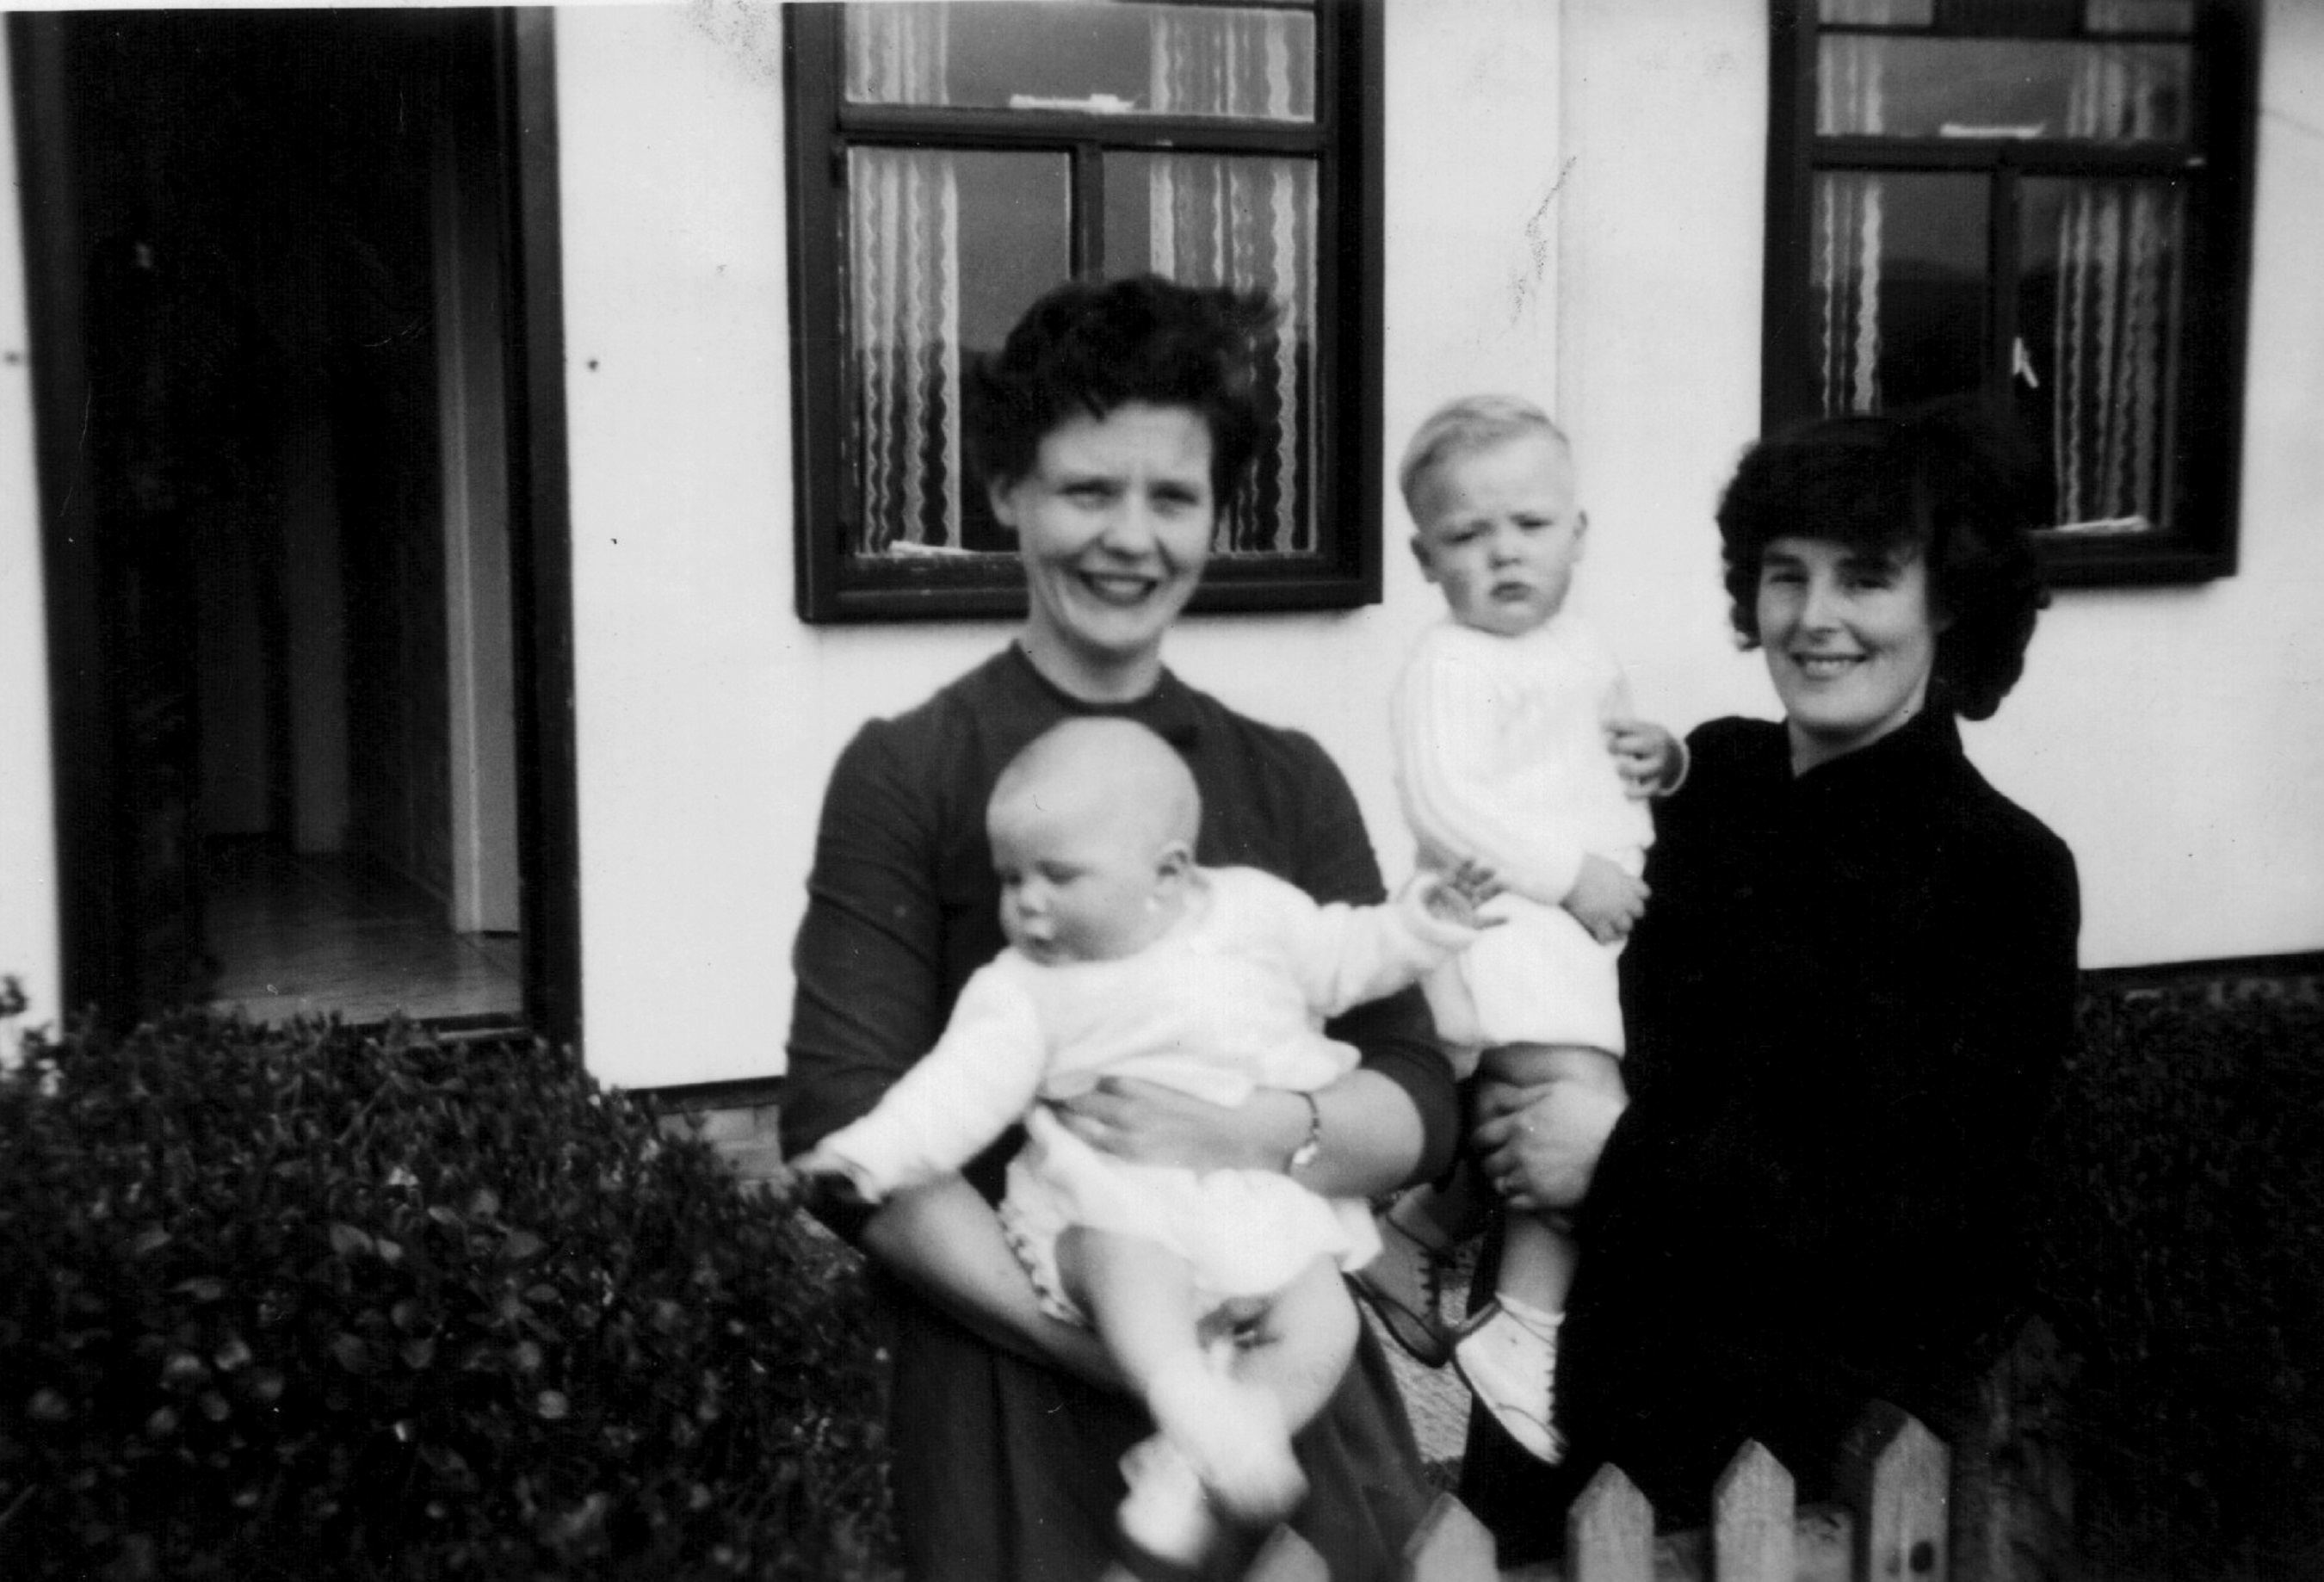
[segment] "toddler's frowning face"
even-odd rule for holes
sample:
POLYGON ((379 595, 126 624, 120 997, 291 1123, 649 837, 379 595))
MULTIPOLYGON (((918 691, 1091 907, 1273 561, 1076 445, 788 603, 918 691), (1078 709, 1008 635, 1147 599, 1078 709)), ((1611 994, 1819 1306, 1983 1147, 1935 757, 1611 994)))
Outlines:
POLYGON ((1463 625, 1499 635, 1517 637, 1537 628, 1563 607, 1581 551, 1586 519, 1577 506, 1573 470, 1563 441, 1548 433, 1526 433, 1445 457, 1416 492, 1415 552, 1428 580, 1442 587, 1452 617, 1463 625))

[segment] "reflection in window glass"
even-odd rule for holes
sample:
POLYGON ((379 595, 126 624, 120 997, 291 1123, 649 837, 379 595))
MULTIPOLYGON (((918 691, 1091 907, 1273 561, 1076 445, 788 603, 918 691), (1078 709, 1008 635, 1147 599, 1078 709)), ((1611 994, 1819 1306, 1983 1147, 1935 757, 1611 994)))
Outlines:
POLYGON ((2172 184, 2158 181, 2027 179, 2022 188, 2016 392, 2030 431, 2050 449, 2059 492, 2059 521, 2065 526, 2122 531, 2169 527, 2184 248, 2184 199, 2172 184))
POLYGON ((992 0, 968 8, 936 1, 851 5, 846 17, 846 99, 852 103, 1232 117, 1307 123, 1314 119, 1315 20, 1310 12, 1130 4, 1079 5, 992 0))
POLYGON ((1935 0, 1819 0, 1819 20, 1826 26, 1841 25, 1927 28, 1933 23, 1935 0))
POLYGON ((1987 182, 1983 175, 1822 173, 1815 179, 1812 218, 1812 347, 1824 414, 1872 412, 1979 387, 1987 331, 1985 317, 1987 253, 1987 182))
POLYGON ((1269 425, 1251 480, 1222 511, 1215 550, 1220 554, 1311 552, 1315 548, 1312 504, 1317 275, 1316 170, 1313 161, 1175 154, 1119 154, 1108 160, 1105 210, 1108 273, 1118 276, 1149 271, 1192 285, 1224 284, 1267 290, 1281 314, 1277 333, 1261 353, 1261 380, 1269 425))
POLYGON ((1023 310, 1070 272, 1067 163, 1063 154, 909 151, 860 147, 849 152, 844 510, 850 555, 893 556, 1006 550, 1011 542, 991 520, 982 489, 966 478, 960 414, 964 361, 997 348, 1023 310))
POLYGON ((2190 36, 2194 26, 2194 0, 2084 0, 2084 28, 2089 33, 2121 33, 2142 32, 2190 36))
POLYGON ((2034 137, 2114 143, 2184 140, 2190 133, 2191 48, 2177 45, 1842 35, 1827 35, 1819 41, 1817 132, 1821 135, 2034 137))

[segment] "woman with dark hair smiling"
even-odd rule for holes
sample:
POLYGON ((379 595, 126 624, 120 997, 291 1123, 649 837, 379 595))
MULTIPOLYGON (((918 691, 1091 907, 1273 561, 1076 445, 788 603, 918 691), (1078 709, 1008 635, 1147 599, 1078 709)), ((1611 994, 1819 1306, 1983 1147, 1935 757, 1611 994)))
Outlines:
POLYGON ((1565 1503, 1600 1463, 1621 1466, 1670 1521, 1699 1519, 1719 1472, 1748 1438, 1766 1443, 1811 1495, 1821 1490, 1840 1439, 1874 1398, 1894 1402, 1946 1432, 2023 1296, 2015 1228, 2034 1134, 2072 1033, 2080 900, 2071 854, 2050 831, 1993 789, 1964 756, 1955 720, 1988 718, 2018 677, 2043 595, 2029 533, 2048 506, 2036 467, 1978 408, 1957 403, 1902 415, 1830 419, 1760 443, 1742 461, 1717 513, 1735 630, 1762 650, 1784 719, 1714 721, 1692 733, 1689 780, 1662 805, 1646 878, 1653 896, 1622 963, 1628 1101, 1566 1085, 1486 1090, 1475 1135, 1488 1169, 1521 1208, 1575 1203, 1589 1246, 1564 1327, 1556 1396, 1573 1454, 1554 1476, 1515 1452, 1481 1420, 1473 1430, 1462 1490, 1515 1556, 1556 1547, 1565 1503))
MULTIPOLYGON (((783 1122, 791 1154, 861 1116, 933 1046, 964 982, 1004 945, 985 812, 997 776, 1025 745, 1065 718, 1113 715, 1150 727, 1187 761, 1203 804, 1195 860, 1261 868, 1325 902, 1374 903, 1385 894, 1351 792, 1309 738, 1251 721, 1178 681, 1161 663, 1162 641, 1192 595, 1260 432, 1254 348, 1272 323, 1265 299, 1148 279, 1061 286, 1030 308, 969 392, 970 435, 997 519, 1017 532, 1029 607, 1017 640, 907 713, 865 725, 842 754, 829 784, 795 960, 798 985, 783 1122)), ((896 1194, 870 1213, 827 1215, 870 1255, 896 1324, 891 1415, 897 1504, 910 1577, 978 1582, 1082 1582, 1152 1566, 1117 1538, 1122 1455, 1155 1430, 1093 1334, 1045 1313, 994 1212, 1015 1130, 961 1174, 896 1194)), ((1135 1163, 1283 1172, 1318 1193, 1365 1198, 1441 1172, 1452 1157, 1458 1105, 1416 989, 1333 1018, 1325 1031, 1360 1052, 1360 1066, 1312 1095, 1265 1089, 1230 1108, 1118 1078, 1055 1112, 1083 1142, 1135 1163)), ((1388 1577, 1429 1496, 1410 1430, 1379 1346, 1367 1336, 1332 1402, 1293 1441, 1311 1494, 1293 1520, 1342 1579, 1388 1577)), ((1282 1361, 1262 1315, 1242 1315, 1236 1369, 1255 1381, 1282 1361)), ((1259 1534, 1245 1534, 1219 1555, 1220 1575, 1238 1575, 1259 1534)))

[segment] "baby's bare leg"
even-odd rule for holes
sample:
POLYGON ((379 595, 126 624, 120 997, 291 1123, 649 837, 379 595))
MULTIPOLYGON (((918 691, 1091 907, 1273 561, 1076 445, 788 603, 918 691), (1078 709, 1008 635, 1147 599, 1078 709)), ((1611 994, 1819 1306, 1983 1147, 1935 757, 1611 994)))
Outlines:
POLYGON ((1198 1315, 1192 1270, 1184 1258, 1152 1240, 1083 1227, 1070 1227, 1060 1237, 1057 1248, 1058 1271, 1068 1295, 1091 1317, 1093 1328, 1142 1397, 1149 1395, 1157 1379, 1171 1367, 1202 1360, 1196 1329, 1198 1315))
MULTIPOLYGON (((1576 1265, 1576 1249, 1563 1214, 1510 1215, 1505 1228, 1505 1241, 1497 1283, 1497 1294, 1515 1298, 1540 1313, 1562 1313, 1576 1265)), ((1497 1047, 1485 1052, 1480 1068, 1488 1080, 1524 1087, 1556 1081, 1575 1081, 1618 1095, 1624 1091, 1618 1058, 1605 1051, 1589 1046, 1519 1044, 1497 1047)))
MULTIPOLYGON (((1271 1522, 1289 1511, 1306 1490, 1289 1446, 1290 1431, 1305 1418, 1291 1419, 1285 1396, 1312 1390, 1312 1343, 1284 1331, 1256 1350, 1240 1354, 1231 1374, 1211 1365, 1198 1332, 1197 1299, 1191 1267, 1179 1255, 1144 1238, 1074 1226, 1059 1237, 1059 1274, 1068 1293, 1092 1318, 1100 1338, 1139 1390, 1166 1439, 1193 1466, 1202 1483, 1226 1510, 1245 1521, 1271 1522)), ((1310 1417, 1330 1393, 1329 1382, 1305 1410, 1310 1417)))
POLYGON ((1309 1264, 1291 1283, 1274 1295, 1257 1324, 1251 1345, 1237 1353, 1235 1377, 1268 1393, 1279 1404, 1287 1426, 1295 1432, 1314 1418, 1335 1392, 1353 1355, 1360 1325, 1355 1306, 1334 1259, 1321 1257, 1309 1264))

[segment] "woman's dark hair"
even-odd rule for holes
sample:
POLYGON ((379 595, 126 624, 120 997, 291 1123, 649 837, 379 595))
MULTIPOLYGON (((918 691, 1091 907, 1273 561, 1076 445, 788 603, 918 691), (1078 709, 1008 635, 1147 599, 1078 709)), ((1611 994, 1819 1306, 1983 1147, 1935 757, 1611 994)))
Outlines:
POLYGON ((1276 308, 1264 292, 1186 286, 1148 275, 1107 281, 1070 281, 1044 295, 1019 320, 998 354, 980 359, 969 371, 963 401, 969 445, 987 480, 1007 485, 1032 471, 1042 438, 1074 415, 1098 419, 1129 402, 1191 409, 1204 419, 1212 439, 1213 496, 1223 511, 1256 453, 1263 421, 1257 349, 1276 324, 1276 308))
POLYGON ((1973 721, 1989 717, 2021 675, 2038 611, 2049 603, 2030 532, 2049 520, 2052 497, 2046 474, 2015 427, 1980 398, 1964 396, 1888 415, 1833 418, 1812 422, 1763 440, 1745 455, 1717 512, 1732 624, 1746 648, 1759 643, 1756 606, 1762 559, 1769 541, 1787 535, 1835 542, 1857 552, 1921 555, 1927 567, 1932 610, 1947 623, 1938 636, 1930 692, 1932 703, 1973 721))

